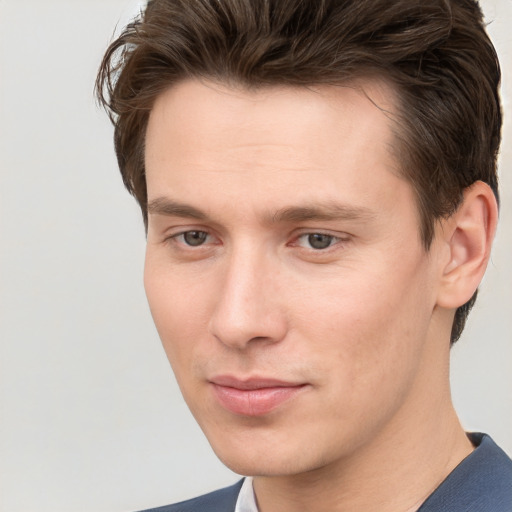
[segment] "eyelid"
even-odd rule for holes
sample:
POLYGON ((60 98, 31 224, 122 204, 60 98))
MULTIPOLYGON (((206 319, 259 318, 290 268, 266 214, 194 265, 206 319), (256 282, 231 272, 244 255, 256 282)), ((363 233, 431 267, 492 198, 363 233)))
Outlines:
POLYGON ((292 241, 287 245, 298 247, 305 251, 318 254, 324 254, 330 251, 341 248, 339 246, 350 241, 351 237, 348 233, 340 232, 333 233, 332 231, 320 229, 305 229, 294 235, 292 241), (316 234, 334 238, 333 243, 324 249, 316 249, 312 247, 304 247, 299 243, 300 239, 316 234))
POLYGON ((211 235, 204 231, 196 230, 189 230, 175 235, 171 238, 177 239, 181 239, 181 240, 184 244, 185 245, 189 247, 198 247, 203 245, 206 244, 208 239, 211 235), (187 243, 185 238, 187 234, 191 234, 189 233, 204 234, 205 236, 204 240, 199 244, 196 246, 192 245, 194 244, 187 243))
POLYGON ((293 234, 293 238, 296 239, 305 236, 318 234, 319 235, 329 236, 337 239, 344 240, 348 240, 353 236, 348 233, 330 230, 328 229, 323 229, 308 228, 304 229, 297 230, 297 232, 293 234))
MULTIPOLYGON (((304 228, 291 235, 291 239, 286 245, 290 247, 298 247, 306 251, 317 253, 325 253, 337 248, 340 245, 349 242, 352 237, 349 233, 343 232, 336 232, 326 229, 304 228), (317 234, 333 238, 333 243, 324 249, 316 249, 312 247, 304 247, 298 242, 307 236, 317 234)), ((185 226, 177 226, 167 229, 163 236, 163 243, 173 242, 186 249, 197 250, 213 245, 218 245, 222 243, 218 235, 211 229, 207 227, 196 225, 185 226), (205 242, 197 246, 190 245, 180 238, 186 234, 194 231, 206 233, 207 237, 205 242)))
POLYGON ((180 226, 173 228, 169 229, 164 233, 163 240, 164 243, 172 243, 179 244, 180 246, 188 249, 197 250, 211 245, 210 239, 218 240, 218 238, 211 230, 204 227, 194 226, 180 226), (180 240, 179 238, 190 232, 197 232, 206 233, 207 237, 205 242, 197 246, 193 246, 185 243, 183 239, 180 240))
POLYGON ((167 238, 171 238, 192 231, 196 231, 205 232, 212 235, 212 229, 203 225, 198 224, 194 224, 178 223, 180 224, 167 225, 161 231, 163 237, 167 238))

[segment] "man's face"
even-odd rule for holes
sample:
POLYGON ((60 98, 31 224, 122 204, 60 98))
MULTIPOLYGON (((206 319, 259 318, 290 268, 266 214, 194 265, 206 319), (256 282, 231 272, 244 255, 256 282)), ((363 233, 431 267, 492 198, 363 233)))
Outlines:
POLYGON ((188 80, 160 95, 150 116, 146 145, 146 171, 149 207, 149 223, 145 275, 145 286, 155 323, 185 399, 218 456, 230 467, 241 474, 277 475, 295 474, 330 465, 388 439, 391 432, 409 430, 423 417, 419 401, 425 399, 446 368, 432 355, 438 262, 435 244, 428 255, 420 242, 417 210, 411 186, 401 178, 391 148, 394 141, 385 111, 393 111, 392 92, 385 86, 367 82, 363 90, 348 87, 274 88, 253 91, 188 80))

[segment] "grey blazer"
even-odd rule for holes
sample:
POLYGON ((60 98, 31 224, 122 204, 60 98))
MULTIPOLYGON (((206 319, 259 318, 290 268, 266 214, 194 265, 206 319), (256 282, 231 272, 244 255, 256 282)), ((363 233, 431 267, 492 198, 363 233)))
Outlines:
MULTIPOLYGON (((484 434, 470 434, 471 441, 477 448, 456 467, 422 505, 417 512, 512 512, 512 461, 494 442, 490 437, 484 434)), ((243 480, 239 480, 235 485, 186 501, 172 505, 151 509, 143 512, 234 512, 238 496, 243 480)))

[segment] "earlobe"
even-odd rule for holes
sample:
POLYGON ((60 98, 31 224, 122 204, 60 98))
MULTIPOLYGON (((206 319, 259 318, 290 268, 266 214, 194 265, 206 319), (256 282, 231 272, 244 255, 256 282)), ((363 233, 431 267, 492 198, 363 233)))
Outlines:
POLYGON ((497 201, 490 187, 485 183, 478 181, 464 191, 464 199, 457 211, 446 221, 446 239, 449 250, 449 257, 442 270, 441 283, 438 296, 438 305, 445 308, 454 309, 466 303, 472 296, 483 278, 490 255, 492 243, 494 238, 498 217, 497 201))

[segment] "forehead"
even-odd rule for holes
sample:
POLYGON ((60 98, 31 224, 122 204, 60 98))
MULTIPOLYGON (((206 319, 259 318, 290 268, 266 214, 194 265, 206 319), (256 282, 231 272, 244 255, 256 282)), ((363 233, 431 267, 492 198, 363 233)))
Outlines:
POLYGON ((362 202, 368 203, 383 198, 391 200, 397 180, 401 181, 398 163, 393 153, 394 138, 390 118, 395 109, 393 90, 383 82, 369 81, 340 86, 292 87, 269 87, 253 90, 193 80, 177 84, 158 97, 150 116, 146 137, 146 169, 149 201, 162 196, 193 198, 196 202, 209 204, 239 201, 242 196, 271 212, 274 202, 289 197, 298 202, 312 203, 319 199, 347 203, 362 202))
POLYGON ((151 140, 171 136, 176 144, 183 150, 182 137, 193 131, 197 134, 197 143, 201 143, 201 149, 209 150, 208 143, 218 147, 228 142, 248 146, 265 143, 287 145, 296 143, 300 138, 311 141, 308 145, 325 149, 331 141, 326 135, 331 133, 354 139, 362 132, 376 136, 384 144, 391 144, 390 119, 396 109, 393 89, 383 80, 369 80, 334 86, 322 85, 306 87, 268 86, 255 89, 196 80, 181 81, 161 94, 156 100, 150 115, 147 137, 151 140))

